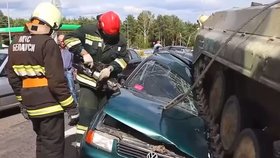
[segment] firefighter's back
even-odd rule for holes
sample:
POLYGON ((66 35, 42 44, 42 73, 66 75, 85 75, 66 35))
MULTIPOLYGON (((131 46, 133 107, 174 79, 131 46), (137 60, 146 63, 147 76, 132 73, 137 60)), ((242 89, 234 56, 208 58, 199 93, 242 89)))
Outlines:
MULTIPOLYGON (((46 75, 45 63, 52 64, 50 61, 46 61, 45 57, 52 53, 47 54, 50 51, 57 51, 49 47, 51 45, 56 46, 55 42, 52 38, 47 35, 31 35, 30 33, 26 33, 15 38, 9 49, 9 59, 11 64, 14 71, 17 75, 22 81, 22 87, 21 91, 22 103, 28 111, 31 117, 42 117, 42 115, 52 115, 63 112, 63 110, 56 99, 54 97, 49 88, 49 84, 46 75), (54 111, 50 110, 44 110, 44 113, 37 111, 48 107, 56 107, 54 111)), ((54 66, 58 63, 53 63, 54 66)), ((59 54, 61 52, 55 52, 59 54)), ((57 71, 60 72, 59 68, 57 71)))

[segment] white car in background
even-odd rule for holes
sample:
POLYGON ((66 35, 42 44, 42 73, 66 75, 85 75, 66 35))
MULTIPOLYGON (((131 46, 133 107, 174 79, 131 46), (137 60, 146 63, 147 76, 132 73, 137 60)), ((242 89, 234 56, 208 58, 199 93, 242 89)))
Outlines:
POLYGON ((8 49, 0 49, 0 111, 12 108, 17 106, 20 104, 16 99, 15 95, 10 85, 9 84, 6 72, 5 71, 5 67, 7 63, 8 59, 8 49))

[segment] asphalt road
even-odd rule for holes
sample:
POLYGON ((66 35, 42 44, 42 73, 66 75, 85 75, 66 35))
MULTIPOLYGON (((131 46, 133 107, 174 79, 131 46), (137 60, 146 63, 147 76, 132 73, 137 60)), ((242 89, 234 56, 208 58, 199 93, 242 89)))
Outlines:
MULTIPOLYGON (((24 119, 17 108, 0 112, 0 158, 36 158, 35 154, 36 148, 36 135, 32 128, 32 122, 24 119)), ((67 125, 68 121, 66 116, 65 124, 65 158, 78 158, 78 153, 76 149, 73 144, 76 138, 74 134, 76 129, 67 125)))

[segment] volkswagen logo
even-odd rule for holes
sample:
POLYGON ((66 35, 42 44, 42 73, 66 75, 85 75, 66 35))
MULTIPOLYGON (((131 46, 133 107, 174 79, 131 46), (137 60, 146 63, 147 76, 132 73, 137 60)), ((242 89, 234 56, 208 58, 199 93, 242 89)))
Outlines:
POLYGON ((158 158, 158 157, 157 153, 153 152, 149 152, 146 157, 147 158, 158 158))

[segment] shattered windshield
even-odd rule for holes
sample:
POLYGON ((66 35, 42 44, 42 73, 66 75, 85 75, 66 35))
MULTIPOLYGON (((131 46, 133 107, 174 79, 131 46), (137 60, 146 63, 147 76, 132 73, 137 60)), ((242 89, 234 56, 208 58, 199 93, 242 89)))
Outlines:
MULTIPOLYGON (((170 69, 159 64, 154 61, 147 61, 138 71, 127 83, 127 88, 133 91, 141 94, 140 97, 151 100, 160 102, 164 104, 169 102, 177 96, 183 93, 186 93, 191 86, 189 83, 177 74, 171 71, 170 69)), ((197 115, 197 110, 194 105, 191 93, 189 98, 184 101, 178 104, 177 108, 184 110, 186 110, 192 114, 197 115)))
POLYGON ((159 64, 154 61, 149 61, 144 64, 132 78, 128 83, 127 86, 128 88, 133 90, 151 97, 160 101, 167 102, 171 100, 177 96, 182 93, 185 93, 190 87, 190 86, 185 80, 175 73, 173 73, 170 69, 159 64))

